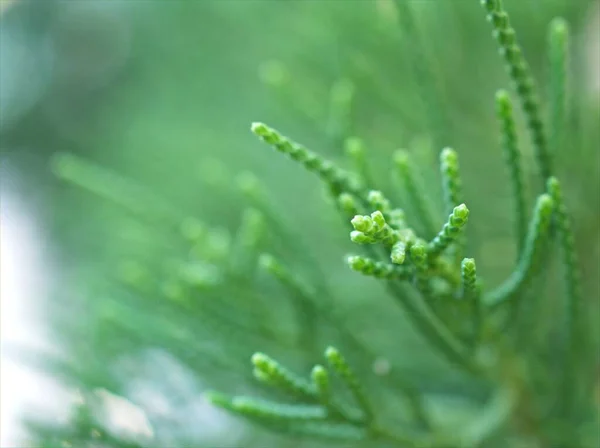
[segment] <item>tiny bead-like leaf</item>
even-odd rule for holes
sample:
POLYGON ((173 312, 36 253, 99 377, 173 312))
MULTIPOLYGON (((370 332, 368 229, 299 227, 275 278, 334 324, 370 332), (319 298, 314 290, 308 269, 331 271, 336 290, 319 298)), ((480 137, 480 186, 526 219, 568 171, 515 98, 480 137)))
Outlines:
POLYGON ((352 242, 359 244, 372 244, 376 242, 376 240, 372 237, 367 235, 362 232, 358 231, 355 230, 350 233, 350 238, 352 242))
POLYGON ((366 215, 357 215, 352 218, 351 223, 355 230, 364 233, 368 235, 374 230, 375 224, 371 217, 366 215))
POLYGON ((465 297, 469 297, 472 298, 476 296, 477 284, 476 267, 475 260, 471 258, 464 258, 461 265, 461 270, 465 297))
POLYGON ((356 231, 351 232, 350 236, 352 241, 360 244, 364 244, 381 242, 387 246, 391 246, 397 242, 398 238, 398 233, 388 225, 384 216, 380 211, 376 211, 369 215, 357 215, 350 221, 356 231))
POLYGON ((403 264, 406 258, 406 253, 407 247, 406 243, 402 241, 399 241, 393 245, 390 256, 392 263, 397 264, 403 264))

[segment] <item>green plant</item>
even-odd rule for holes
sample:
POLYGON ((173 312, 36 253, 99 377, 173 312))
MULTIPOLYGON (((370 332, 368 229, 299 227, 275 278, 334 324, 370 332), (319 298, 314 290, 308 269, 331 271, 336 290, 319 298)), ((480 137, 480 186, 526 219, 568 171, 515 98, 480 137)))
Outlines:
MULTIPOLYGON (((379 172, 368 167, 362 144, 356 138, 346 141, 349 156, 357 172, 348 172, 262 123, 254 123, 251 130, 266 143, 318 175, 325 185, 330 204, 343 216, 350 239, 361 255, 349 255, 347 261, 351 270, 379 279, 436 355, 444 356, 447 368, 476 383, 477 393, 467 393, 469 416, 459 422, 435 411, 436 404, 419 387, 396 373, 383 374, 395 383, 387 389, 407 404, 407 416, 389 416, 383 405, 381 392, 363 384, 370 369, 347 360, 332 346, 324 352, 329 368, 313 364, 315 351, 322 350, 316 337, 321 325, 333 328, 335 337, 350 346, 355 358, 372 359, 368 347, 343 325, 343 316, 329 302, 331 295, 319 272, 308 272, 313 262, 305 253, 306 246, 273 209, 256 179, 248 175, 239 178, 239 189, 253 207, 247 210, 233 239, 229 238, 116 178, 105 178, 79 160, 64 156, 56 160, 55 169, 62 176, 119 203, 193 247, 187 260, 176 259, 158 269, 167 280, 156 279, 149 267, 127 262, 121 269, 121 281, 141 294, 154 294, 156 289, 169 299, 160 316, 140 314, 139 321, 125 322, 116 319, 123 306, 116 301, 102 322, 125 339, 162 319, 176 319, 160 331, 159 342, 175 339, 181 346, 177 355, 198 371, 237 372, 247 359, 245 346, 235 344, 233 335, 227 347, 228 357, 218 351, 199 361, 183 347, 201 336, 187 333, 175 310, 202 307, 203 328, 198 331, 208 338, 214 333, 241 333, 235 340, 254 339, 252 345, 263 345, 283 354, 297 337, 307 344, 297 364, 311 373, 301 377, 262 352, 253 354, 254 378, 283 394, 281 402, 214 393, 208 395, 215 405, 275 432, 282 432, 291 436, 414 447, 543 446, 594 447, 594 421, 597 410, 592 398, 594 358, 585 318, 570 220, 561 190, 561 185, 553 173, 550 147, 560 148, 564 120, 566 42, 569 32, 563 21, 552 22, 550 48, 552 66, 549 137, 532 77, 506 14, 499 1, 482 2, 515 87, 534 146, 541 187, 531 213, 528 209, 510 94, 502 90, 495 96, 499 127, 515 206, 513 218, 518 255, 513 272, 495 289, 482 282, 465 234, 469 222, 477 219, 477 209, 468 210, 464 195, 457 150, 445 148, 440 152, 443 210, 435 213, 409 152, 399 150, 392 160, 395 174, 402 183, 405 203, 388 198, 373 182, 380 183, 379 172), (561 265, 565 272, 565 320, 544 334, 559 342, 550 348, 538 345, 527 337, 544 297, 537 297, 536 281, 555 252, 554 242, 559 242, 561 265), (280 314, 290 313, 287 305, 262 302, 255 281, 258 266, 276 281, 269 293, 286 292, 298 328, 277 327, 280 314), (400 202, 415 215, 395 206, 400 202), (209 300, 193 301, 197 293, 209 300), (339 385, 331 377, 334 372, 341 380, 339 385)), ((86 421, 82 438, 97 426, 86 421)), ((105 445, 126 446, 106 436, 105 445)), ((345 94, 337 115, 344 117, 345 94)), ((56 437, 77 440, 73 433, 56 437)))
MULTIPOLYGON (((470 213, 462 200, 462 185, 456 152, 447 147, 440 156, 445 208, 452 211, 444 227, 428 242, 407 225, 402 209, 394 209, 381 193, 351 184, 351 176, 263 124, 253 124, 253 131, 264 141, 319 175, 335 197, 345 193, 344 201, 352 204, 347 210, 376 210, 370 215, 356 215, 352 220, 352 242, 371 245, 368 252, 374 257, 350 256, 347 261, 353 270, 385 280, 393 294, 425 337, 450 362, 468 374, 483 378, 509 398, 502 403, 514 419, 532 420, 531 436, 544 446, 584 446, 586 442, 580 431, 593 406, 589 399, 588 371, 593 368, 590 353, 585 351, 585 325, 581 317, 582 298, 579 289, 578 270, 568 213, 562 197, 560 183, 552 174, 548 143, 535 86, 507 14, 499 0, 482 1, 510 74, 533 140, 543 189, 537 200, 528 227, 523 184, 509 94, 501 90, 497 96, 498 114, 514 198, 518 259, 515 270, 503 284, 489 291, 482 287, 476 273, 475 259, 461 257, 463 251, 462 230, 470 213), (539 361, 532 353, 529 358, 522 357, 517 320, 523 312, 523 302, 531 299, 530 283, 543 267, 549 244, 555 238, 559 238, 565 272, 567 312, 563 353, 563 384, 551 391, 540 389, 538 379, 529 373, 539 361), (528 415, 531 398, 557 406, 545 415, 528 415), (419 297, 407 293, 405 286, 415 286, 419 297), (558 426, 553 431, 546 427, 549 418, 558 426), (457 256, 446 256, 449 249, 457 256)), ((292 407, 288 414, 274 404, 217 395, 212 398, 215 404, 272 429, 304 435, 337 437, 343 439, 356 437, 389 440, 401 446, 479 446, 485 442, 486 431, 438 433, 435 424, 423 428, 413 427, 406 432, 383 430, 354 374, 335 349, 329 348, 326 354, 334 370, 345 381, 362 413, 359 418, 344 414, 331 402, 328 374, 321 366, 314 366, 312 383, 305 382, 270 359, 255 363, 257 378, 294 393, 292 385, 303 384, 299 401, 308 403, 312 408, 292 407)), ((552 143, 557 146, 564 119, 565 66, 568 30, 563 20, 555 20, 550 27, 550 49, 553 73, 551 111, 553 135, 552 143)), ((426 229, 432 228, 423 193, 415 183, 406 153, 397 153, 396 162, 407 191, 426 229)), ((348 414, 356 409, 345 405, 348 414)), ((489 408, 498 407, 497 402, 491 402, 489 408)), ((420 408, 414 415, 424 415, 420 408)))

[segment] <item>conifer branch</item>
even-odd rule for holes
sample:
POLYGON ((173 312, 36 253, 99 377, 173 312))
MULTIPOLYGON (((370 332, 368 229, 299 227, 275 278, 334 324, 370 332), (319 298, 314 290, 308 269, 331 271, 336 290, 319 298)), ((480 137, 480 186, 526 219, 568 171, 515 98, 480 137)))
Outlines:
POLYGON ((527 230, 527 218, 525 192, 521 167, 520 156, 517 144, 517 137, 512 106, 509 95, 506 91, 499 91, 496 95, 496 109, 501 128, 501 138, 504 155, 510 177, 515 209, 515 232, 517 240, 517 257, 520 257, 523 251, 527 230))
MULTIPOLYGON (((375 410, 366 395, 364 389, 355 373, 341 353, 333 347, 328 347, 324 354, 331 367, 348 388, 361 411, 360 417, 351 416, 334 404, 328 371, 320 365, 314 366, 311 372, 311 384, 298 378, 275 361, 263 354, 257 353, 252 357, 258 379, 286 391, 301 401, 294 404, 286 404, 240 396, 231 397, 215 392, 206 393, 206 397, 213 405, 275 431, 297 436, 303 436, 328 440, 353 441, 372 439, 386 440, 401 446, 435 448, 431 440, 393 432, 375 422, 375 410)), ((425 415, 420 416, 425 419, 425 415)))
POLYGON ((509 74, 513 82, 524 112, 527 118, 527 123, 532 139, 543 188, 545 188, 545 183, 552 172, 550 155, 548 149, 547 137, 545 133, 541 110, 535 83, 528 65, 517 42, 515 30, 511 27, 509 17, 502 5, 502 0, 480 0, 487 13, 487 17, 494 29, 494 35, 500 48, 500 53, 503 57, 509 74))
POLYGON ((252 357, 252 362, 255 368, 255 374, 260 380, 276 386, 289 393, 299 398, 307 400, 314 400, 317 396, 316 390, 306 381, 289 371, 277 362, 266 355, 261 353, 255 353, 252 357))
POLYGON ((442 229, 428 245, 427 250, 430 257, 436 257, 458 239, 468 220, 469 215, 469 211, 465 204, 460 204, 453 209, 446 223, 442 229))
POLYGON ((486 304, 495 307, 505 302, 513 301, 513 307, 518 306, 517 297, 519 294, 530 281, 539 268, 540 261, 540 257, 543 247, 547 240, 550 222, 554 206, 552 198, 547 194, 542 194, 538 198, 532 219, 530 223, 523 253, 515 270, 505 282, 485 297, 486 304))
MULTIPOLYGON (((462 181, 459 168, 458 154, 451 148, 444 148, 440 155, 440 167, 445 206, 446 208, 445 213, 449 214, 453 212, 453 208, 464 202, 462 187, 462 181)), ((458 235, 452 250, 457 264, 462 260, 466 242, 465 234, 458 235)))
POLYGON ((303 164, 306 169, 315 173, 327 184, 331 187, 333 195, 337 196, 343 192, 351 193, 357 196, 362 196, 362 192, 355 180, 350 177, 348 173, 337 167, 331 162, 324 159, 315 153, 292 141, 275 130, 262 123, 253 123, 251 128, 252 132, 265 142, 277 150, 287 155, 292 159, 303 164))
POLYGON ((345 383, 364 414, 365 422, 370 423, 374 417, 374 411, 371 404, 367 398, 363 388, 354 372, 340 352, 335 347, 328 347, 325 352, 325 355, 331 367, 340 377, 345 383))

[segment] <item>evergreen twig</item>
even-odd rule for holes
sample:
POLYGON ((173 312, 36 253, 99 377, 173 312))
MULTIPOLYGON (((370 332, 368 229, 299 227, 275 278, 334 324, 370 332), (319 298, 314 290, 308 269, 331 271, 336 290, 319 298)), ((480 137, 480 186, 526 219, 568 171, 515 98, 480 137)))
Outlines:
POLYGON ((529 67, 516 38, 516 33, 510 24, 509 15, 504 9, 501 0, 480 0, 487 13, 487 17, 494 29, 494 35, 500 48, 500 53, 503 57, 509 74, 513 82, 522 107, 527 119, 527 124, 531 134, 543 188, 545 188, 545 182, 552 173, 551 160, 548 148, 548 142, 543 123, 540 104, 534 80, 529 67))

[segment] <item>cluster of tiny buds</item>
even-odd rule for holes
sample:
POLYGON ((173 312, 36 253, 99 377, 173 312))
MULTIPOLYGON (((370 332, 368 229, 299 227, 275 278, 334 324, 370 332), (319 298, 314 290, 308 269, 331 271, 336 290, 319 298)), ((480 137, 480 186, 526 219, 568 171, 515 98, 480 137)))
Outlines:
POLYGON ((370 244, 380 242, 390 246, 397 242, 398 238, 397 232, 395 231, 388 225, 382 212, 378 210, 369 215, 357 215, 350 221, 355 230, 351 232, 350 236, 352 241, 359 244, 370 244))

